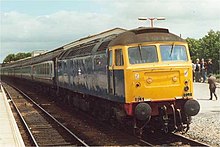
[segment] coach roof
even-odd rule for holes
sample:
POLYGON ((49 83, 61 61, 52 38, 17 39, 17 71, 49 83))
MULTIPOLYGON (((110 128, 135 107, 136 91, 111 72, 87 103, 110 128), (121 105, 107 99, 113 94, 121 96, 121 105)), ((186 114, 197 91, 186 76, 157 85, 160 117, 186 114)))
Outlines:
POLYGON ((111 46, 120 45, 126 45, 134 43, 148 42, 163 41, 176 41, 185 42, 185 40, 176 35, 169 33, 169 30, 164 28, 151 28, 141 27, 136 29, 130 30, 120 34, 114 39, 112 41, 109 45, 111 48, 111 46))

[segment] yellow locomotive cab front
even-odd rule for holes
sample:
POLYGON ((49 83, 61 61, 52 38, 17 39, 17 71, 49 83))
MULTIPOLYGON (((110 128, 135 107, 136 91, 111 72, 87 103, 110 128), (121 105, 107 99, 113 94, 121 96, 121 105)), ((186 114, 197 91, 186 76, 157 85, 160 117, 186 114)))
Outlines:
MULTIPOLYGON (((125 73, 126 80, 126 103, 131 103, 145 101, 157 101, 181 99, 187 99, 192 98, 193 94, 192 82, 192 66, 189 55, 187 44, 183 44, 182 42, 168 42, 164 43, 157 43, 153 45, 148 43, 146 44, 135 44, 127 47, 128 66, 125 73), (132 52, 128 50, 134 50, 135 48, 138 50, 145 49, 145 53, 149 53, 151 58, 155 58, 150 61, 144 61, 144 59, 134 62, 131 61, 132 52), (181 57, 177 58, 179 53, 181 57)), ((135 52, 138 53, 138 51, 135 52)))

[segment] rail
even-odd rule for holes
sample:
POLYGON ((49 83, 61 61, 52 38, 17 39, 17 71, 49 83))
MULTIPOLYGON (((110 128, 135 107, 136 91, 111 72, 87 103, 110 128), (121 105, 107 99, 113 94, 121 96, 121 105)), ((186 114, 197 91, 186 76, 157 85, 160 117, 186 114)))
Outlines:
POLYGON ((23 124, 27 131, 29 136, 30 136, 31 139, 34 146, 39 147, 39 146, 36 140, 31 132, 31 131, 28 126, 22 115, 14 102, 11 95, 10 94, 7 89, 3 86, 5 91, 9 98, 12 103, 12 104, 16 111, 23 124))
POLYGON ((184 135, 173 133, 163 133, 158 132, 156 133, 149 133, 144 135, 141 140, 149 144, 149 146, 210 146, 206 144, 189 138, 184 136, 184 135))
MULTIPOLYGON (((32 104, 38 108, 45 114, 48 116, 54 121, 67 132, 73 137, 77 140, 83 145, 81 146, 89 147, 89 145, 87 144, 75 134, 71 131, 65 126, 49 113, 45 110, 38 104, 32 99, 22 91, 16 87, 15 87, 11 85, 10 86, 16 90, 22 95, 30 101, 31 101, 32 104)), ((33 143, 33 145, 38 147, 39 146, 29 127, 28 126, 19 110, 14 102, 12 97, 5 87, 3 86, 7 94, 16 110, 24 125, 29 135, 30 136, 33 143)))

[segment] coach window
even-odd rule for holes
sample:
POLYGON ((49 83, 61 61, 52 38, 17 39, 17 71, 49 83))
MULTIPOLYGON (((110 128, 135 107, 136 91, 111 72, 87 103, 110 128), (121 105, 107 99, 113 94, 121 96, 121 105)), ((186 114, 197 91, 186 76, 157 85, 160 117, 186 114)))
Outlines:
POLYGON ((40 72, 43 76, 43 64, 41 64, 40 67, 40 72))
POLYGON ((47 64, 45 64, 45 75, 47 75, 47 64))
POLYGON ((48 71, 48 62, 46 65, 46 74, 47 76, 49 72, 48 71))
POLYGON ((40 70, 41 72, 40 67, 39 65, 36 65, 37 69, 37 74, 41 74, 40 70))
POLYGON ((50 68, 49 67, 49 63, 47 63, 47 74, 51 73, 49 72, 50 68))
POLYGON ((45 62, 44 67, 44 73, 46 76, 47 72, 47 64, 45 62))
POLYGON ((37 66, 39 66, 39 74, 42 74, 42 65, 41 64, 37 66))
POLYGON ((48 72, 48 64, 46 62, 45 67, 45 74, 46 76, 48 74, 47 70, 48 72))
POLYGON ((44 68, 43 64, 40 65, 41 72, 42 76, 44 73, 44 68))
POLYGON ((38 69, 38 74, 41 74, 41 65, 37 65, 38 69))
POLYGON ((51 76, 52 74, 52 64, 49 64, 50 72, 49 70, 51 76))
POLYGON ((115 62, 116 66, 123 66, 124 64, 123 60, 123 56, 122 49, 116 49, 115 52, 115 62))
POLYGON ((63 63, 64 74, 65 73, 67 72, 67 64, 65 60, 63 63))
POLYGON ((45 66, 45 73, 47 76, 48 72, 48 63, 46 63, 45 66))
POLYGON ((46 64, 43 64, 43 70, 44 68, 43 73, 45 76, 46 72, 46 64))
POLYGON ((42 73, 44 76, 45 72, 45 64, 42 64, 42 73))

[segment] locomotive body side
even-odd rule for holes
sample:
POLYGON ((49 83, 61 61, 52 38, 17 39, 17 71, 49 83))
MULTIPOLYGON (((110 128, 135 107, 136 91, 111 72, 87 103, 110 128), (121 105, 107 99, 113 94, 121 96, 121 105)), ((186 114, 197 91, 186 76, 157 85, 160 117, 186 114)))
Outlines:
POLYGON ((107 101, 119 103, 125 103, 124 82, 124 70, 113 71, 118 74, 113 75, 108 69, 108 60, 109 56, 107 51, 108 45, 111 40, 103 38, 94 44, 86 45, 82 45, 69 50, 65 52, 61 56, 58 61, 58 83, 59 87, 70 90, 71 91, 88 95, 95 96, 107 101), (114 94, 110 87, 113 79, 118 79, 114 81, 114 94), (84 53, 82 50, 86 49, 84 53), (81 52, 77 51, 81 50, 81 52))

